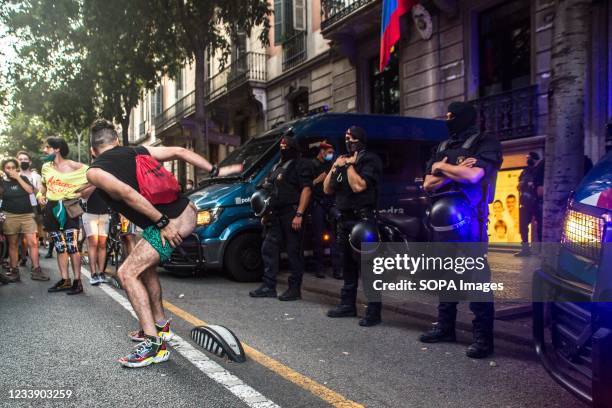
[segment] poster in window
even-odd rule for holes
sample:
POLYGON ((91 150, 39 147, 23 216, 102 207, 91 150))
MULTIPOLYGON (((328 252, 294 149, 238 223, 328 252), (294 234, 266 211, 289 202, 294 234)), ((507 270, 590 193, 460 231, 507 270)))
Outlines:
POLYGON ((498 172, 494 201, 489 206, 489 213, 488 234, 490 243, 521 243, 519 227, 519 204, 518 179, 521 173, 522 169, 506 170, 498 172))

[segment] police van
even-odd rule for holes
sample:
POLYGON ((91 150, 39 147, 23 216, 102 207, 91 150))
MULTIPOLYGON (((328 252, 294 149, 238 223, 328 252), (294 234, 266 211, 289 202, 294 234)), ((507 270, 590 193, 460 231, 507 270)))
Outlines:
POLYGON ((612 152, 610 152, 590 171, 569 200, 565 214, 561 241, 554 266, 544 267, 536 272, 534 278, 534 338, 537 352, 545 368, 555 380, 582 400, 598 408, 612 407, 612 152))
MULTIPOLYGON (((345 132, 352 125, 361 126, 368 134, 368 149, 378 154, 383 163, 383 175, 379 193, 379 209, 384 213, 415 217, 411 220, 423 218, 427 204, 427 199, 422 187, 425 165, 436 145, 448 137, 444 121, 399 116, 331 113, 318 113, 277 127, 257 137, 251 139, 230 153, 219 165, 243 164, 242 174, 208 179, 200 183, 198 190, 189 196, 198 209, 196 230, 181 246, 164 266, 167 270, 179 272, 216 269, 223 269, 229 276, 238 281, 255 281, 261 278, 263 267, 260 253, 262 228, 259 218, 255 217, 250 206, 250 196, 279 159, 279 143, 282 134, 291 127, 306 156, 314 158, 318 151, 319 141, 326 140, 333 145, 337 154, 345 154, 345 132)), ((420 231, 418 223, 413 225, 416 240, 420 231)), ((312 237, 324 240, 329 237, 312 237)))

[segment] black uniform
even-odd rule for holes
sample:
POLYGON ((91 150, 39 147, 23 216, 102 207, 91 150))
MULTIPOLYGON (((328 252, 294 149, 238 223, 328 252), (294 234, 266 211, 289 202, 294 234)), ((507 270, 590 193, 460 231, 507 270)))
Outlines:
POLYGON ((264 227, 264 240, 262 246, 262 257, 264 264, 264 272, 263 281, 265 286, 274 290, 277 282, 276 278, 279 270, 279 259, 281 244, 285 243, 291 271, 291 275, 289 279, 289 286, 297 288, 301 286, 303 270, 302 235, 303 229, 296 231, 292 229, 292 221, 296 213, 303 188, 312 186, 313 177, 311 164, 307 160, 299 158, 295 158, 279 163, 266 179, 272 186, 272 213, 267 217, 267 221, 264 227))
MULTIPOLYGON (((327 221, 330 217, 335 225, 335 215, 337 211, 334 207, 334 196, 324 194, 323 189, 323 182, 313 185, 312 195, 311 214, 314 239, 313 240, 313 257, 315 264, 315 273, 322 274, 324 253, 324 249, 322 237, 326 227, 327 221)), ((342 268, 342 260, 336 244, 335 236, 331 241, 330 249, 330 253, 334 275, 340 275, 342 268)), ((321 161, 316 158, 313 161, 313 171, 314 179, 323 173, 327 173, 331 170, 332 162, 321 161)))
MULTIPOLYGON (((464 195, 468 200, 475 213, 472 222, 468 225, 462 238, 462 242, 482 242, 483 245, 473 249, 481 253, 473 256, 481 256, 486 253, 488 237, 487 232, 488 204, 502 160, 501 145, 498 140, 492 137, 477 137, 469 149, 464 148, 468 138, 478 133, 478 129, 470 126, 467 130, 454 135, 439 148, 427 165, 426 174, 431 175, 433 163, 440 161, 446 157, 449 164, 457 165, 467 158, 475 158, 478 162, 473 166, 483 169, 485 173, 484 177, 476 184, 468 184, 451 182, 434 193, 432 200, 436 199, 437 194, 454 190, 464 195)), ((494 306, 492 302, 470 302, 470 308, 476 317, 473 322, 475 332, 492 337, 494 313, 494 306)), ((443 327, 454 330, 457 310, 457 302, 445 302, 441 301, 438 308, 438 324, 443 327)), ((487 263, 481 279, 490 280, 490 270, 487 263)), ((438 242, 447 242, 444 238, 434 233, 432 240, 438 242)))
POLYGON ((529 241, 528 232, 528 228, 533 218, 537 216, 538 201, 535 183, 536 172, 537 170, 535 166, 529 166, 522 171, 519 177, 518 189, 519 191, 519 227, 522 243, 526 243, 529 241))
MULTIPOLYGON (((363 150, 358 155, 354 167, 355 171, 366 181, 367 187, 365 191, 358 193, 353 192, 348 182, 346 166, 339 168, 331 174, 331 186, 336 194, 336 205, 340 215, 340 221, 338 226, 337 241, 338 248, 343 255, 343 266, 344 284, 341 291, 341 304, 355 308, 360 266, 353 256, 353 251, 349 242, 349 235, 354 225, 362 220, 373 219, 377 205, 379 184, 382 173, 382 163, 379 157, 374 153, 363 150)), ((380 313, 380 304, 369 304, 369 309, 375 308, 374 313, 380 313)))

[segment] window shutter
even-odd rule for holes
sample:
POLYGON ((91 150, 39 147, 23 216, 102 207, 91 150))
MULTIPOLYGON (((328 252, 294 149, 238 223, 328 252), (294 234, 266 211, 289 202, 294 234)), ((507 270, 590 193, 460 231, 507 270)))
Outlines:
POLYGON ((283 28, 283 0, 274 0, 274 41, 275 45, 279 45, 283 36, 284 32, 283 28))
POLYGON ((293 0, 293 26, 294 30, 299 31, 304 31, 306 28, 306 0, 293 0))

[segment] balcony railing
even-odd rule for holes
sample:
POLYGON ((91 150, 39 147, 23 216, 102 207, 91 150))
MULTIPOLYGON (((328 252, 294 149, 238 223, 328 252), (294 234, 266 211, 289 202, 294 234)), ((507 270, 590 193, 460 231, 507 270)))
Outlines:
POLYGON ((485 97, 472 101, 478 112, 478 122, 481 132, 488 135, 495 135, 499 141, 526 137, 537 135, 537 122, 538 111, 537 106, 537 86, 531 86, 499 94, 485 97))
MULTIPOLYGON (((266 54, 250 52, 245 54, 240 58, 232 63, 223 70, 209 79, 205 83, 205 99, 207 103, 223 95, 241 85, 249 81, 265 82, 267 80, 266 59, 266 54)), ((156 133, 158 134, 180 120, 192 114, 195 110, 195 91, 192 91, 160 114, 156 116, 155 121, 156 133)))
POLYGON ((266 60, 266 54, 262 53, 248 52, 238 59, 234 61, 223 70, 212 77, 207 81, 206 88, 206 97, 207 101, 211 101, 239 86, 249 81, 264 82, 267 80, 266 60))
POLYGON ((324 31, 328 27, 347 17, 354 12, 367 4, 374 2, 375 0, 321 0, 321 12, 322 18, 321 27, 324 31))
POLYGON ((305 60, 307 56, 307 33, 303 31, 294 35, 284 42, 283 43, 283 55, 282 70, 284 71, 294 67, 305 60))
POLYGON ((170 126, 177 121, 189 115, 195 111, 195 91, 193 91, 180 99, 172 106, 164 111, 160 115, 156 115, 155 122, 156 133, 159 133, 170 126))

